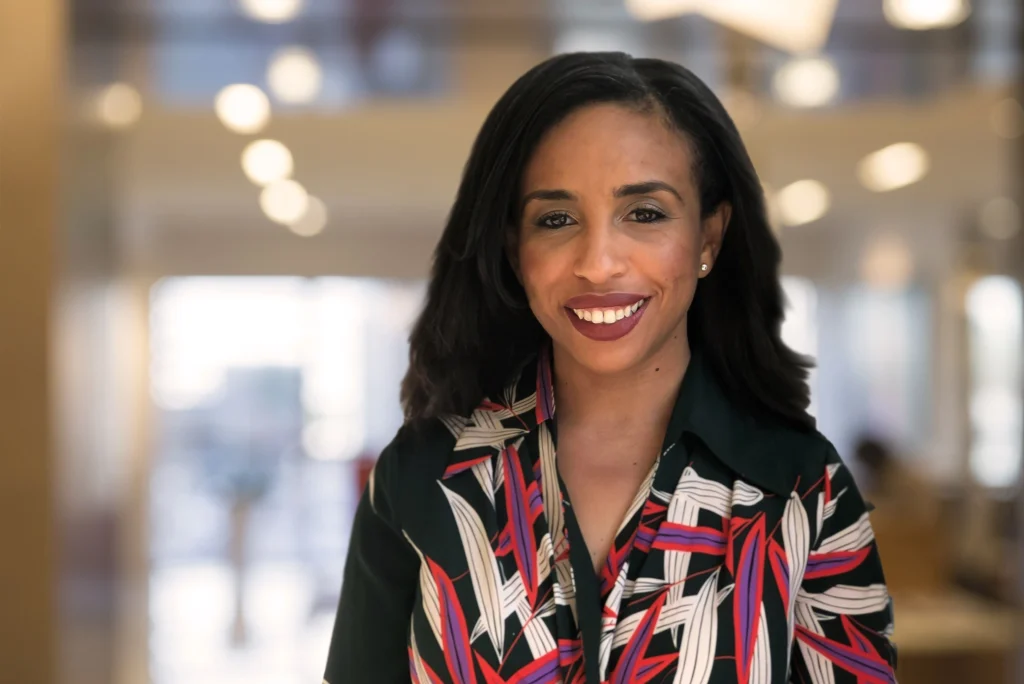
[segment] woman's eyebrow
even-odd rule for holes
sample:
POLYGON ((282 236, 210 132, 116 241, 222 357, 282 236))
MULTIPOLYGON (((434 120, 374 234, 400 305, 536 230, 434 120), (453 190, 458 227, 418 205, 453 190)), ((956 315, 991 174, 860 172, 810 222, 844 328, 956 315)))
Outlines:
POLYGON ((676 197, 680 202, 684 201, 680 193, 672 186, 662 181, 654 180, 631 184, 621 186, 614 191, 614 196, 620 198, 629 196, 649 194, 660 191, 668 192, 676 197))
POLYGON ((576 195, 564 189, 540 189, 531 192, 525 195, 520 206, 525 207, 531 201, 536 200, 575 201, 578 199, 576 195))

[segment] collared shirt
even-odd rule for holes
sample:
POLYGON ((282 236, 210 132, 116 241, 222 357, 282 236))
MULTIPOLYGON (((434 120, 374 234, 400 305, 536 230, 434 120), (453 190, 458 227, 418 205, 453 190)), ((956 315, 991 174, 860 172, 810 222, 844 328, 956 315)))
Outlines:
POLYGON ((419 431, 404 428, 380 457, 357 510, 325 677, 327 684, 398 683, 512 684, 673 682, 677 684, 799 682, 822 684, 895 682, 892 610, 864 501, 831 444, 818 433, 760 422, 731 403, 722 393, 707 362, 695 352, 686 371, 658 459, 629 507, 601 572, 596 574, 556 463, 556 426, 550 362, 544 351, 528 364, 502 396, 486 400, 470 417, 451 417, 419 431))

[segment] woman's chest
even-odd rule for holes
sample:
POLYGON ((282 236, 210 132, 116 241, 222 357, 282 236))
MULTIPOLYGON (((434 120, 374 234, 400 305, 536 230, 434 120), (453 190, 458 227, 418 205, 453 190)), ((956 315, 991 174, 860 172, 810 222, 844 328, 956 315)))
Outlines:
POLYGON ((799 499, 775 497, 734 478, 717 463, 692 454, 664 478, 660 467, 644 496, 628 505, 636 509, 615 537, 603 571, 597 574, 578 546, 583 544, 573 506, 563 506, 552 456, 542 448, 535 454, 520 454, 515 448, 441 483, 421 524, 408 532, 423 560, 410 637, 411 668, 421 681, 646 682, 785 682, 792 637, 792 602, 806 566, 810 537, 807 510, 799 499))

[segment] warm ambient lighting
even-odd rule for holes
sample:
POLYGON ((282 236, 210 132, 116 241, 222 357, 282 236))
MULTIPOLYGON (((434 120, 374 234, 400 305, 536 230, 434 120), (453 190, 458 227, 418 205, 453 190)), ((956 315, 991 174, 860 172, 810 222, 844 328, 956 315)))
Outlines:
POLYGON ((308 196, 307 208, 303 215, 297 220, 288 224, 288 228, 297 235, 304 237, 310 237, 319 234, 325 227, 328 219, 327 210, 323 201, 314 196, 308 196))
POLYGON ((982 205, 978 214, 979 229, 985 236, 998 240, 1007 240, 1012 238, 1021 231, 1022 215, 1020 207, 1011 197, 995 197, 982 205))
POLYGON ((277 51, 271 59, 267 73, 267 80, 271 91, 279 101, 290 104, 301 104, 308 103, 316 99, 320 93, 322 85, 322 69, 315 55, 309 50, 298 47, 290 47, 277 51))
POLYGON ((914 30, 925 30, 952 27, 964 21, 970 13, 971 9, 968 0, 885 0, 883 6, 885 16, 889 23, 898 28, 914 30))
POLYGON ((262 210, 269 219, 280 224, 286 225, 296 222, 306 213, 309 203, 309 197, 304 187, 294 180, 287 179, 275 182, 266 186, 260 194, 259 203, 262 210))
POLYGON ((929 169, 929 159, 925 149, 914 143, 904 142, 890 145, 866 156, 858 165, 857 174, 862 184, 871 191, 884 192, 901 188, 921 180, 929 169))
POLYGON ((287 147, 279 141, 267 139, 261 139, 253 142, 246 146, 241 158, 243 170, 248 178, 255 184, 263 186, 289 177, 293 170, 293 156, 287 147))
POLYGON ((831 61, 819 57, 792 59, 777 70, 773 80, 773 84, 776 95, 784 103, 790 106, 807 108, 821 106, 831 101, 839 91, 839 75, 831 61))
POLYGON ((663 19, 689 13, 699 13, 714 21, 751 36, 771 46, 794 53, 812 52, 822 49, 827 39, 835 13, 838 0, 625 0, 627 9, 638 19, 650 21, 663 19))
POLYGON ((992 110, 991 119, 992 128, 996 135, 1005 139, 1015 139, 1024 134, 1024 109, 1014 97, 1008 97, 997 103, 992 110))
POLYGON ((824 216, 830 205, 830 196, 828 190, 821 182, 809 179, 797 181, 783 188, 777 193, 775 198, 779 217, 782 223, 789 226, 794 226, 812 222, 824 216))
POLYGON ((270 117, 270 106, 268 98, 258 87, 248 84, 234 84, 223 88, 215 98, 215 110, 219 118, 225 126, 236 133, 245 134, 251 134, 259 131, 265 126, 270 117))
POLYGON ((290 21, 299 14, 303 6, 303 0, 239 0, 240 7, 245 14, 255 20, 267 23, 282 23, 290 21))
POLYGON ((720 94, 720 100, 738 129, 747 130, 755 126, 761 118, 761 105, 756 96, 749 91, 736 88, 724 89, 720 94))
POLYGON ((861 278, 872 288, 883 290, 899 290, 905 288, 909 283, 913 274, 913 257, 905 242, 897 234, 884 234, 871 241, 867 246, 860 265, 861 278))
POLYGON ((117 129, 126 128, 137 122, 142 112, 142 99, 138 91, 133 87, 125 83, 114 83, 103 89, 99 94, 96 101, 96 111, 99 118, 108 127, 117 129))

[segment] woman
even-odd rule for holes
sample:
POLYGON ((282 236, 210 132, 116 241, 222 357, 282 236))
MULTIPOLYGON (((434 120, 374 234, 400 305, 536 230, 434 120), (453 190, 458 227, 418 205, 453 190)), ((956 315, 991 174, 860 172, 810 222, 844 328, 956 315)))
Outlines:
POLYGON ((778 277, 780 250, 767 224, 761 186, 736 129, 716 97, 689 71, 672 63, 617 54, 571 54, 552 58, 521 77, 494 107, 478 136, 436 255, 425 308, 411 335, 411 364, 401 390, 407 423, 381 456, 357 511, 325 680, 331 684, 374 682, 532 682, 893 682, 892 610, 864 504, 839 457, 808 415, 807 362, 779 339, 784 303, 778 277))

